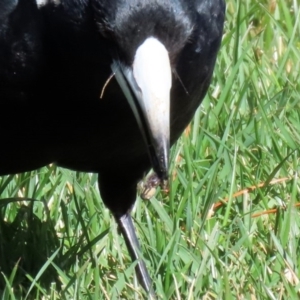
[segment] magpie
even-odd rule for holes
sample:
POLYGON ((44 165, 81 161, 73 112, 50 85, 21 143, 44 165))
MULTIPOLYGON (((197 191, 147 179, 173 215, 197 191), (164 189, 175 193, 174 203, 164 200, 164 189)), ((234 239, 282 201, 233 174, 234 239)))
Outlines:
POLYGON ((130 213, 136 199, 136 187, 143 174, 153 168, 163 187, 168 186, 169 148, 178 138, 190 121, 208 90, 221 41, 223 31, 225 8, 224 0, 10 0, 1 0, 0 5, 0 135, 3 143, 0 148, 0 175, 11 174, 34 170, 50 163, 78 171, 97 173, 101 197, 115 218, 123 235, 132 259, 138 261, 136 271, 140 282, 144 289, 154 296, 151 280, 140 254, 140 250, 130 213))

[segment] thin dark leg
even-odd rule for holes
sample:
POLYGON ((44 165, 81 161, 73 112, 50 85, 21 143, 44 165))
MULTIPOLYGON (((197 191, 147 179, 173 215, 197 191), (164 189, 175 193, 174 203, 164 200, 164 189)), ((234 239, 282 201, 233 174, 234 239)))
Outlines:
POLYGON ((149 293, 152 299, 156 299, 155 293, 152 288, 152 282, 149 275, 144 262, 139 254, 141 250, 140 251, 140 246, 136 235, 134 226, 130 214, 126 212, 126 214, 116 219, 120 230, 123 236, 130 255, 133 261, 138 261, 136 268, 136 272, 139 282, 147 293, 149 293))

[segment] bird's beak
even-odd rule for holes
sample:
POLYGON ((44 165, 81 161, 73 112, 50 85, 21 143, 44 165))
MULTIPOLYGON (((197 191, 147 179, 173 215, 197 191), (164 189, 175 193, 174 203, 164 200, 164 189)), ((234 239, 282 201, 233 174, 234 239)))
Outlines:
POLYGON ((154 38, 149 38, 140 45, 136 52, 133 64, 131 68, 125 66, 120 63, 114 62, 112 68, 117 80, 123 91, 133 111, 141 132, 146 143, 152 164, 154 170, 162 181, 163 186, 167 183, 168 175, 169 158, 170 136, 170 93, 172 77, 169 56, 167 51, 163 44, 154 38))

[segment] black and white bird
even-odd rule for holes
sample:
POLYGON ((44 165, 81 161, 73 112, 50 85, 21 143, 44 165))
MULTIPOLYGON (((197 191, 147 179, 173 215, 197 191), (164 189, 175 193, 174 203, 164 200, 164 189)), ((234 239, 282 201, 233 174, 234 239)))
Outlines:
POLYGON ((0 148, 0 175, 18 173, 32 170, 53 162, 60 166, 80 171, 98 173, 101 197, 114 216, 121 230, 132 258, 138 260, 137 273, 142 286, 148 291, 152 291, 150 279, 144 264, 138 255, 139 247, 130 215, 131 209, 135 201, 137 181, 152 167, 164 185, 168 179, 169 149, 189 123, 207 91, 212 75, 222 36, 225 5, 223 0, 0 0, 0 135, 3 143, 0 148))

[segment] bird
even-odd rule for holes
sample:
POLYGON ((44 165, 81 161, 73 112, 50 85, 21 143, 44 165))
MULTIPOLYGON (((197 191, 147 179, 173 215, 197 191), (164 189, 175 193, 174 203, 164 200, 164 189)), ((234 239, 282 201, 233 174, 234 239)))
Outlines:
POLYGON ((139 181, 152 167, 163 189, 168 186, 169 150, 189 123, 207 92, 212 76, 223 33, 225 6, 224 0, 10 0, 2 0, 0 4, 0 135, 5 142, 0 148, 0 175, 14 174, 37 169, 51 163, 77 171, 98 173, 98 181, 101 198, 112 213, 121 231, 132 259, 137 261, 136 272, 141 286, 155 298, 152 283, 144 262, 140 256, 140 247, 130 213, 136 200, 136 188, 139 181))

